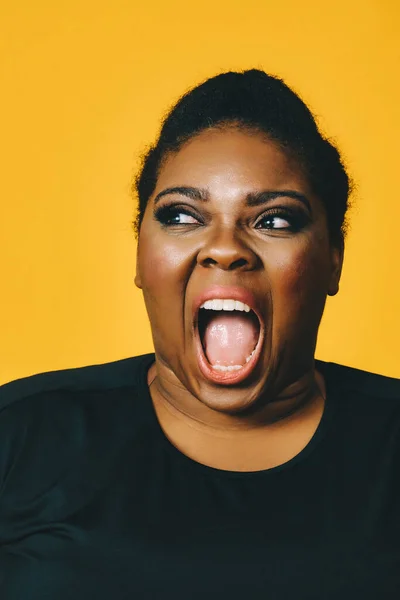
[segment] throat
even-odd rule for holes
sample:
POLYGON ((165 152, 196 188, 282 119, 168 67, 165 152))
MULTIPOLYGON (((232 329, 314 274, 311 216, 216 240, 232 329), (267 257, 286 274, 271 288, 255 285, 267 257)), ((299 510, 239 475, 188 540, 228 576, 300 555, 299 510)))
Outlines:
POLYGON ((201 310, 199 317, 199 331, 205 356, 214 369, 227 370, 238 370, 249 361, 257 344, 260 332, 258 319, 253 312, 248 313, 235 311, 230 312, 222 311, 201 310))

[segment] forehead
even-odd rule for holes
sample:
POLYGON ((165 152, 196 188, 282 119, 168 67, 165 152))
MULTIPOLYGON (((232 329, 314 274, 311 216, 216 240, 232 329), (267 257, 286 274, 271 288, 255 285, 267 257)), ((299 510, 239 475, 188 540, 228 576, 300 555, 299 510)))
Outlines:
POLYGON ((190 185, 209 189, 211 193, 226 190, 240 189, 244 193, 260 188, 272 188, 277 190, 289 187, 310 193, 308 182, 298 162, 285 153, 276 142, 268 139, 265 135, 229 128, 221 130, 217 129, 204 131, 185 143, 178 152, 172 153, 165 159, 160 171, 154 195, 164 188, 174 185, 190 185))

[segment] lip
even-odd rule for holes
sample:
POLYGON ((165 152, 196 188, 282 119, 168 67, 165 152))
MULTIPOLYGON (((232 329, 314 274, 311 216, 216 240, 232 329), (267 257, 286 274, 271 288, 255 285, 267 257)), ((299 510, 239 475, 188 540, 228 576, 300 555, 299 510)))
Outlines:
POLYGON ((228 286, 213 286, 208 288, 195 299, 193 303, 194 327, 194 334, 198 361, 201 373, 208 380, 214 383, 224 385, 234 385, 242 382, 252 373, 260 357, 265 334, 265 328, 263 319, 257 309, 256 300, 253 294, 245 288, 228 286), (198 320, 197 318, 200 307, 205 301, 212 299, 232 299, 247 304, 256 315, 259 321, 260 329, 259 338, 253 355, 249 361, 240 370, 227 372, 215 371, 207 360, 202 345, 197 324, 198 320))

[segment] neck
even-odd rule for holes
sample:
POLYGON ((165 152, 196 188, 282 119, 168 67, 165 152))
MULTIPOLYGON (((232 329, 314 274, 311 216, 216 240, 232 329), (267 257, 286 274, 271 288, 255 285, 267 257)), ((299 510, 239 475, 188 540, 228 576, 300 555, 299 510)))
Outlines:
MULTIPOLYGON (((174 373, 156 360, 151 367, 148 373, 148 382, 152 399, 155 404, 160 405, 175 419, 180 421, 190 427, 216 435, 244 435, 289 423, 301 416, 317 403, 321 404, 325 399, 325 383, 322 374, 315 370, 314 366, 307 370, 276 394, 263 393, 242 412, 233 414, 215 410, 209 407, 187 389, 177 378, 174 373)), ((228 395, 230 390, 224 390, 228 395)), ((216 393, 222 393, 219 389, 216 393)))

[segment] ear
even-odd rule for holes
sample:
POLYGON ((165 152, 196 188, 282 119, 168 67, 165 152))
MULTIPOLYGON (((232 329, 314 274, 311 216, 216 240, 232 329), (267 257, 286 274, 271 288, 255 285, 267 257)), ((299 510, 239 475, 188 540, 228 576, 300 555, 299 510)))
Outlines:
POLYGON ((142 285, 139 267, 139 246, 137 247, 136 260, 136 271, 134 279, 134 282, 137 288, 142 289, 142 285))
POLYGON ((331 276, 329 283, 327 292, 329 296, 334 296, 338 293, 339 289, 339 284, 343 265, 344 253, 344 244, 343 240, 341 240, 331 246, 331 263, 332 267, 331 276))

